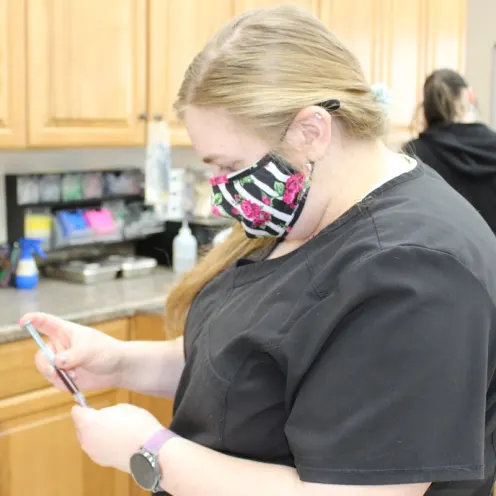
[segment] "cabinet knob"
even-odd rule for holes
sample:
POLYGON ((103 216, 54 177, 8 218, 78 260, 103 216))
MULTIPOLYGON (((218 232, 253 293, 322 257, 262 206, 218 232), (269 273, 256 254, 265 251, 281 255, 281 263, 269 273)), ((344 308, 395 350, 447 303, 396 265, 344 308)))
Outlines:
POLYGON ((160 113, 155 113, 153 117, 153 118, 155 121, 159 121, 163 120, 163 115, 160 113))
POLYGON ((141 120, 147 120, 148 116, 146 112, 143 112, 139 114, 138 118, 141 120))

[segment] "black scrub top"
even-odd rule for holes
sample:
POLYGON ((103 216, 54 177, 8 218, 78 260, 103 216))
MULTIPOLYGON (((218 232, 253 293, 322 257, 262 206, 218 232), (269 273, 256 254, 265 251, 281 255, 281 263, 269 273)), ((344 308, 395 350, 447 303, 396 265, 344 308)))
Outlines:
POLYGON ((376 485, 433 482, 427 493, 446 496, 489 495, 495 469, 494 447, 496 382, 493 378, 496 360, 496 238, 477 212, 436 173, 419 163, 416 168, 384 184, 299 249, 279 258, 260 261, 241 260, 206 285, 194 301, 188 316, 185 335, 186 365, 176 394, 172 430, 191 441, 235 457, 295 467, 302 481, 343 485, 376 485))

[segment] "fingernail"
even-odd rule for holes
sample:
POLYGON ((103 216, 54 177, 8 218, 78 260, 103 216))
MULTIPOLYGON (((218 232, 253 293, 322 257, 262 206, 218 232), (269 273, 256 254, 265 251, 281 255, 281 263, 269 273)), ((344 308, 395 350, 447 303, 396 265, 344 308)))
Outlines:
POLYGON ((60 362, 62 365, 66 365, 67 361, 67 357, 66 353, 63 352, 59 354, 58 353, 57 357, 60 362))
POLYGON ((47 378, 53 378, 55 375, 55 370, 52 366, 48 366, 46 374, 47 378))

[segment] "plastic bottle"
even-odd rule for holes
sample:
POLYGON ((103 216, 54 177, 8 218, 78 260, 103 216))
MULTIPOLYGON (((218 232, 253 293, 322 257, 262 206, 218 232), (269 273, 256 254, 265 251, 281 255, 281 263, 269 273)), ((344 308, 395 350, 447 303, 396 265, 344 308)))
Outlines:
POLYGON ((39 281, 39 272, 33 254, 34 253, 45 259, 46 255, 41 248, 43 241, 44 240, 31 238, 22 238, 19 240, 20 250, 20 257, 16 268, 15 283, 16 287, 20 289, 34 289, 37 285, 39 281))
POLYGON ((173 252, 172 256, 173 270, 176 274, 181 274, 190 270, 195 266, 197 261, 198 243, 187 222, 184 220, 178 234, 173 238, 173 252))

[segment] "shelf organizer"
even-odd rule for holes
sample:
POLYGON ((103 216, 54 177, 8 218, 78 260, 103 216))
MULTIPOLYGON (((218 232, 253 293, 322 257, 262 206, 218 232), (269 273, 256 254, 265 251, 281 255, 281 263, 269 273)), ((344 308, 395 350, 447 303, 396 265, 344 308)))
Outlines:
POLYGON ((7 227, 8 242, 12 243, 25 236, 25 216, 38 213, 52 218, 52 233, 43 248, 50 250, 71 246, 98 243, 118 242, 128 239, 136 239, 164 230, 164 222, 156 220, 149 211, 143 217, 146 222, 125 222, 122 215, 114 215, 117 230, 106 232, 89 232, 71 237, 65 236, 57 214, 63 211, 67 212, 66 217, 71 217, 71 212, 92 209, 97 211, 105 207, 113 212, 126 212, 127 206, 134 206, 134 211, 142 209, 144 200, 143 183, 143 175, 140 169, 110 169, 97 172, 93 171, 30 174, 9 174, 5 176, 7 227), (70 183, 70 189, 65 191, 65 200, 62 186, 70 183), (101 176, 101 188, 98 188, 97 176, 101 176), (92 191, 86 189, 86 185, 92 185, 92 191), (76 187, 78 178, 82 188, 76 187))

